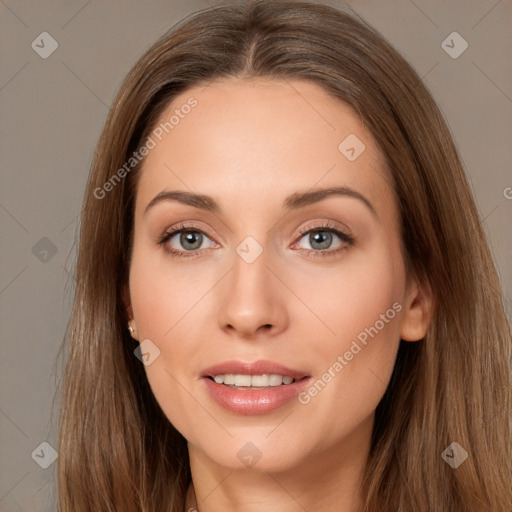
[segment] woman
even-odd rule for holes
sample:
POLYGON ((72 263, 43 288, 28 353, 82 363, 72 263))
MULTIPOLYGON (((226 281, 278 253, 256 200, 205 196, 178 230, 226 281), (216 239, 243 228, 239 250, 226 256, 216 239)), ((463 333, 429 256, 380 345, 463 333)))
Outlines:
POLYGON ((281 511, 511 511, 510 360, 511 339, 498 280, 457 151, 437 106, 415 72, 370 26, 328 6, 294 2, 261 1, 207 9, 186 20, 150 48, 127 76, 114 102, 98 144, 84 199, 68 360, 63 388, 59 459, 60 511, 281 511))

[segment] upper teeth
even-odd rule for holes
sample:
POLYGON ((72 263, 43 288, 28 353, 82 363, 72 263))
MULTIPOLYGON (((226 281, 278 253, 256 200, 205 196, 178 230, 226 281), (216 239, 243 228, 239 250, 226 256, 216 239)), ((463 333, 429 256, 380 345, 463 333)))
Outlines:
POLYGON ((215 382, 221 384, 250 387, 251 386, 257 387, 276 386, 284 384, 290 384, 295 380, 291 377, 278 375, 276 374, 253 375, 231 374, 225 374, 223 375, 215 375, 214 378, 215 382))

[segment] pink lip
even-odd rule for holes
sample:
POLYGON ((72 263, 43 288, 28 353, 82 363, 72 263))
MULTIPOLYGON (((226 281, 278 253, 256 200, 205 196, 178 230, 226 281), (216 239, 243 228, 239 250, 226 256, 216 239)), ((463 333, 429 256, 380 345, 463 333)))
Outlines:
POLYGON ((305 372, 289 369, 279 364, 267 361, 259 361, 251 363, 236 361, 229 361, 211 367, 202 372, 201 376, 207 391, 213 400, 226 409, 237 414, 248 415, 261 415, 274 411, 292 400, 306 387, 311 379, 305 372), (222 374, 231 374, 254 375, 275 374, 292 377, 296 380, 292 384, 256 389, 234 389, 222 384, 215 383, 210 377, 222 374))
POLYGON ((276 375, 288 376, 298 380, 309 375, 306 372, 290 369, 280 364, 264 360, 253 362, 246 362, 233 360, 217 364, 206 369, 201 373, 201 377, 213 377, 216 375, 230 374, 251 375, 278 374, 276 375))

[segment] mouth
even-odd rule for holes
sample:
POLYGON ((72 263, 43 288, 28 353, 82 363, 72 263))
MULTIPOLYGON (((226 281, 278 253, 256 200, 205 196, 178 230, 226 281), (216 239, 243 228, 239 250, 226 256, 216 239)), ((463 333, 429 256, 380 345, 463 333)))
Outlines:
POLYGON ((210 367, 202 372, 201 377, 205 384, 205 390, 212 399, 224 408, 234 413, 246 415, 256 415, 265 414, 280 408, 294 399, 307 385, 312 376, 303 371, 291 369, 279 364, 268 361, 247 362, 235 361, 229 361, 210 367))

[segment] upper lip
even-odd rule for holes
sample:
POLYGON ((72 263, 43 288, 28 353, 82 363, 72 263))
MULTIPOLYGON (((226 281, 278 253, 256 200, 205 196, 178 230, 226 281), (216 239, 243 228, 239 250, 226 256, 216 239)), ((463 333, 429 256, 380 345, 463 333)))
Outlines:
POLYGON ((271 374, 291 377, 298 380, 308 376, 307 372, 288 368, 280 364, 271 361, 261 360, 252 362, 232 360, 220 363, 207 368, 201 373, 201 377, 213 377, 217 375, 233 374, 244 375, 258 375, 271 374))

